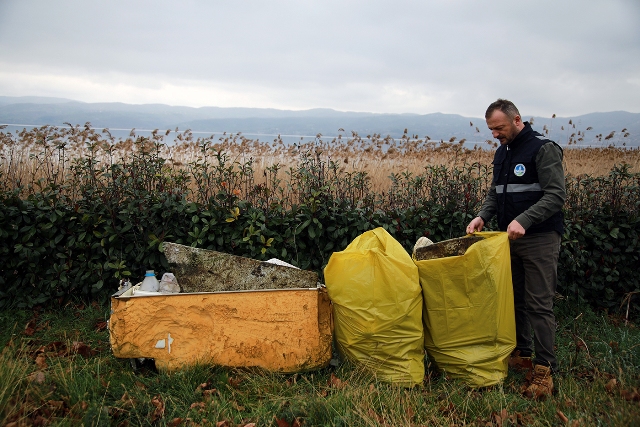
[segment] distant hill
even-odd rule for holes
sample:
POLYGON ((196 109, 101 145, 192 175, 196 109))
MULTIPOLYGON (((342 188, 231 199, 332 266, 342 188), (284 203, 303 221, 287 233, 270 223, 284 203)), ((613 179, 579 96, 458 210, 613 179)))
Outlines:
MULTIPOLYGON (((86 103, 60 98, 32 97, 12 97, 0 96, 0 124, 16 124, 28 126, 52 125, 62 126, 64 122, 81 125, 87 122, 98 128, 123 129, 190 129, 194 131, 215 133, 228 132, 241 132, 245 134, 286 135, 313 135, 336 136, 339 129, 344 129, 344 135, 350 136, 352 130, 363 136, 377 134, 400 137, 406 128, 410 135, 417 135, 421 138, 428 137, 433 140, 448 140, 452 137, 482 143, 491 137, 483 118, 437 113, 423 115, 413 114, 381 114, 362 112, 343 112, 330 109, 314 109, 298 111, 273 109, 204 107, 198 108, 158 104, 86 103)), ((572 132, 586 131, 585 144, 608 145, 613 142, 618 147, 624 143, 629 147, 640 147, 640 113, 617 112, 592 113, 574 117, 541 118, 533 116, 533 128, 541 132, 545 125, 551 130, 551 138, 562 144, 566 144, 572 132), (606 136, 615 131, 613 138, 598 143, 596 136, 600 134, 606 136)))

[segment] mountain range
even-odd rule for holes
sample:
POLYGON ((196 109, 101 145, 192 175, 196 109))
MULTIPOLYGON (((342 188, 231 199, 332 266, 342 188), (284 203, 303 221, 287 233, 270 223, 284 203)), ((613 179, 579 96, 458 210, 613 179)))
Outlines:
MULTIPOLYGON (((190 129, 195 132, 220 133, 224 132, 260 135, 336 136, 340 132, 349 137, 352 131, 362 136, 373 134, 389 135, 395 138, 402 136, 405 129, 412 135, 433 140, 466 139, 470 142, 482 143, 492 138, 482 118, 440 113, 424 114, 386 114, 362 112, 346 112, 320 108, 299 111, 262 108, 183 107, 159 104, 87 103, 62 98, 40 97, 16 97, 0 96, 0 124, 18 125, 26 128, 46 125, 63 126, 64 122, 83 125, 88 121, 94 128, 103 128, 128 130, 159 129, 190 129)), ((597 112, 571 117, 538 117, 522 116, 526 120, 533 120, 533 128, 542 132, 545 125, 550 131, 550 137, 562 145, 567 143, 572 133, 585 132, 584 140, 581 145, 607 146, 613 144, 617 146, 640 147, 640 113, 615 111, 611 112, 597 112), (604 140, 612 131, 614 136, 604 140), (599 142, 597 135, 602 135, 599 142)))

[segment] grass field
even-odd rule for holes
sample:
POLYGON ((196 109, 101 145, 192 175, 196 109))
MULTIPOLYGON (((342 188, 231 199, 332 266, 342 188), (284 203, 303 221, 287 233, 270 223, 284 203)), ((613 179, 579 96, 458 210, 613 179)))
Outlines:
POLYGON ((471 389, 459 381, 445 378, 427 362, 427 373, 422 385, 409 390, 382 383, 358 367, 345 363, 311 372, 288 375, 210 366, 197 366, 170 374, 160 373, 145 365, 134 371, 129 361, 114 358, 110 351, 106 326, 109 311, 102 305, 68 305, 52 312, 8 311, 1 314, 0 395, 0 424, 7 426, 32 425, 73 426, 77 425, 132 426, 144 425, 197 426, 433 426, 544 426, 557 425, 580 426, 640 426, 640 330, 633 324, 568 305, 563 299, 557 303, 559 374, 554 377, 558 394, 543 402, 534 402, 520 396, 523 374, 511 373, 502 385, 480 390, 471 389))

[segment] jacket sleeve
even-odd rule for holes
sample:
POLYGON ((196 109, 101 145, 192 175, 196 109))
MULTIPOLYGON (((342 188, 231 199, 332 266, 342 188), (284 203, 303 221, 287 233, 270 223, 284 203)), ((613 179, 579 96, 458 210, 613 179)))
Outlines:
POLYGON ((554 143, 549 142, 543 145, 540 149, 536 158, 536 164, 538 177, 541 188, 544 194, 540 200, 524 212, 514 219, 526 230, 531 226, 539 223, 547 219, 557 212, 561 210, 564 204, 566 197, 564 169, 562 162, 563 156, 561 148, 554 143))
POLYGON ((497 209, 497 196, 494 183, 493 182, 483 203, 480 211, 478 216, 482 218, 486 226, 492 218, 496 213, 497 209))

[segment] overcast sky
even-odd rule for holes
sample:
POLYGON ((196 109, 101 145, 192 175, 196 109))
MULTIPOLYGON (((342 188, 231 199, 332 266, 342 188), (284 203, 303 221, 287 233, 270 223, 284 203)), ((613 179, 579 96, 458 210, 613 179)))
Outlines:
POLYGON ((262 107, 297 110, 324 107, 338 110, 389 113, 454 113, 480 118, 489 103, 502 96, 515 102, 524 116, 573 116, 592 112, 622 110, 640 113, 640 0, 518 0, 316 1, 230 1, 0 0, 0 96, 56 96, 91 102, 160 103, 185 106, 262 107))

